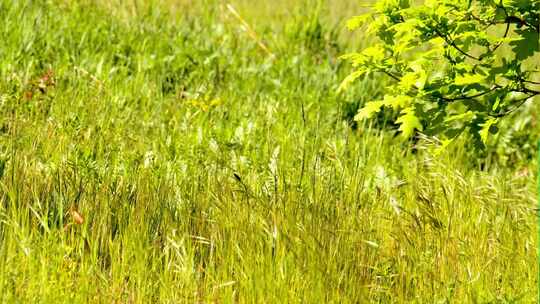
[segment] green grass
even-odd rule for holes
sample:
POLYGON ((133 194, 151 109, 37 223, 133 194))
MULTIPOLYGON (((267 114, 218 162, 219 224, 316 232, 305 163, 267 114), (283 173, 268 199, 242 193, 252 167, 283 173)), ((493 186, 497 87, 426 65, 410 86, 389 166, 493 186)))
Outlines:
POLYGON ((344 119, 357 105, 380 93, 380 79, 365 79, 344 96, 334 93, 349 68, 336 57, 367 42, 344 32, 340 20, 357 12, 346 0, 324 1, 317 12, 316 2, 283 1, 273 7, 260 2, 236 1, 234 7, 275 57, 269 57, 221 2, 209 1, 127 5, 113 1, 0 1, 0 172, 0 300, 7 303, 154 303, 233 302, 268 303, 534 303, 537 289, 535 194, 535 161, 524 160, 507 167, 488 160, 481 171, 464 141, 439 154, 429 140, 421 140, 414 148, 394 137, 395 131, 378 123, 351 127, 344 119), (77 225, 74 210, 85 219, 77 225))

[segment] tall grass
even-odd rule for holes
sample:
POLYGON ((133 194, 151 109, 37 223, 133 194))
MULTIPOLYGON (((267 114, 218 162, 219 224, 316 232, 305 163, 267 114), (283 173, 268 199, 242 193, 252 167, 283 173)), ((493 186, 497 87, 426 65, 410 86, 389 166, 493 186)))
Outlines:
POLYGON ((335 57, 358 44, 344 37, 332 6, 350 6, 346 1, 322 2, 317 11, 317 5, 250 6, 247 1, 233 3, 238 12, 276 57, 269 56, 222 3, 212 1, 121 5, 117 2, 67 1, 0 1, 0 110, 0 298, 3 303, 43 302, 166 303, 216 302, 309 303, 333 302, 434 303, 511 303, 534 302, 536 291, 534 176, 535 162, 510 168, 492 165, 479 171, 463 143, 439 154, 426 140, 412 148, 393 137, 394 132, 371 124, 352 127, 342 118, 348 106, 380 94, 379 79, 366 79, 344 97, 334 93, 347 68, 335 57), (274 9, 293 15, 262 21, 260 15, 274 16, 274 9))

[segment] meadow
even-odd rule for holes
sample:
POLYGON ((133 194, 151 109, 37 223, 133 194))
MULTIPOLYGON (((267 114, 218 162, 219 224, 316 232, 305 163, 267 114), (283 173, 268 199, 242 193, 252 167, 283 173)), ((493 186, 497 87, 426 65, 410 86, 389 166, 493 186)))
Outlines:
POLYGON ((346 0, 295 0, 101 1, 22 1, 0 0, 0 263, 0 303, 535 303, 538 283, 535 134, 540 134, 536 121, 538 111, 533 103, 511 117, 497 144, 481 153, 472 151, 466 137, 441 151, 436 139, 423 137, 405 142, 398 138, 390 116, 356 124, 350 120, 358 106, 380 94, 384 78, 370 77, 355 84, 349 91, 338 95, 337 88, 351 68, 337 57, 370 44, 361 32, 348 33, 343 21, 366 10, 365 5, 346 0))

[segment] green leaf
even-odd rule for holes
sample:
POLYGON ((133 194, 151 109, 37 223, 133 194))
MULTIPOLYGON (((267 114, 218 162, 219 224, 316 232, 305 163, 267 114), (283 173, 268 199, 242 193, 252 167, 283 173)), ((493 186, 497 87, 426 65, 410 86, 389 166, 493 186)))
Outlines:
POLYGON ((468 111, 466 112, 461 114, 455 115, 448 117, 443 121, 446 122, 450 122, 458 120, 469 120, 473 119, 475 115, 474 114, 472 111, 468 111))
POLYGON ((492 107, 492 110, 495 111, 497 110, 499 106, 501 101, 501 97, 499 96, 497 96, 495 102, 492 107))
POLYGON ((392 107, 392 108, 396 110, 402 108, 408 107, 412 102, 413 101, 412 97, 405 95, 396 95, 398 96, 385 95, 383 100, 384 106, 392 107))
POLYGON ((531 2, 534 2, 530 0, 502 0, 502 4, 505 6, 510 7, 514 7, 518 8, 525 9, 529 8, 531 6, 531 2))
POLYGON ((416 86, 415 85, 418 79, 418 77, 417 73, 412 72, 404 75, 402 77, 399 83, 399 86, 404 89, 407 90, 412 88, 416 86))
POLYGON ((369 47, 365 49, 362 51, 362 55, 363 55, 370 58, 374 61, 380 61, 384 59, 385 57, 385 53, 384 49, 381 45, 377 45, 375 46, 369 47))
POLYGON ((522 61, 534 55, 535 53, 540 51, 540 40, 539 33, 532 29, 528 28, 524 30, 516 30, 515 32, 520 35, 523 39, 517 41, 509 42, 516 57, 516 59, 522 61))
POLYGON ((355 121, 359 121, 361 120, 370 118, 375 114, 379 112, 384 104, 384 102, 382 101, 372 101, 367 103, 366 103, 364 107, 358 111, 358 112, 354 118, 355 121))
POLYGON ((423 131, 423 127, 420 121, 416 115, 413 107, 409 107, 400 112, 403 114, 396 121, 397 124, 400 124, 399 130, 402 132, 402 136, 406 139, 410 138, 414 134, 415 130, 423 131))
POLYGON ((349 54, 341 55, 339 58, 339 59, 344 60, 348 60, 352 62, 353 67, 354 67, 365 64, 366 60, 366 58, 363 54, 359 53, 347 53, 349 54))
POLYGON ((479 134, 480 134, 480 137, 483 143, 486 144, 487 142, 490 131, 491 128, 497 123, 497 119, 492 117, 490 118, 482 124, 480 125, 481 127, 479 134))
POLYGON ((454 78, 454 84, 459 85, 469 85, 473 84, 482 83, 486 78, 485 76, 478 74, 467 74, 463 75, 460 75, 454 78))
POLYGON ((367 73, 367 69, 358 69, 360 70, 355 71, 346 77, 342 82, 338 88, 338 93, 342 92, 348 88, 355 80, 367 73))
POLYGON ((364 24, 365 24, 367 20, 371 17, 371 14, 363 14, 365 15, 361 15, 353 17, 348 20, 346 24, 347 28, 352 31, 360 27, 364 24))
POLYGON ((458 136, 451 138, 447 138, 443 139, 440 141, 440 145, 434 150, 434 154, 435 156, 439 156, 457 137, 458 136))

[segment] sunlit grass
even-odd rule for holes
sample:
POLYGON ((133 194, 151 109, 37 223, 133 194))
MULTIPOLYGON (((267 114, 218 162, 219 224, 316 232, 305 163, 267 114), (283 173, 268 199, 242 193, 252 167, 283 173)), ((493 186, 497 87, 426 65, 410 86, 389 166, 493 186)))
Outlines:
POLYGON ((288 9, 262 1, 251 7, 249 0, 233 2, 233 6, 275 55, 273 59, 245 32, 238 20, 215 2, 141 5, 136 9, 110 0, 109 4, 0 1, 0 77, 0 144, 2 176, 0 183, 0 293, 2 302, 100 302, 111 303, 194 302, 317 303, 334 302, 433 303, 534 303, 536 291, 534 162, 506 169, 492 164, 480 172, 463 142, 436 156, 432 145, 422 140, 414 147, 393 137, 394 132, 377 124, 351 127, 342 119, 344 104, 364 101, 380 93, 377 79, 366 79, 343 97, 334 93, 347 68, 335 58, 351 46, 346 38, 336 42, 333 32, 341 17, 356 13, 335 8, 354 6, 346 1, 324 1, 318 18, 313 5, 288 9), (267 21, 276 15, 289 13, 291 17, 267 21))

